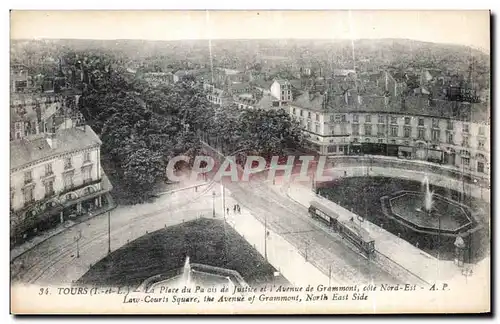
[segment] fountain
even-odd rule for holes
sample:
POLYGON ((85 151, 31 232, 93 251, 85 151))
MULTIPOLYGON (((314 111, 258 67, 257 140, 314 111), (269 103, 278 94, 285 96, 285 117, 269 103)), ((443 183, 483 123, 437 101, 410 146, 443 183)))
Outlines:
POLYGON ((187 256, 185 262, 183 269, 182 268, 181 280, 185 285, 189 287, 191 282, 191 268, 189 256, 187 256))
POLYGON ((430 191, 429 182, 429 180, 427 176, 425 176, 422 182, 425 191, 424 192, 424 202, 423 211, 429 214, 430 214, 432 209, 433 203, 433 192, 430 191))

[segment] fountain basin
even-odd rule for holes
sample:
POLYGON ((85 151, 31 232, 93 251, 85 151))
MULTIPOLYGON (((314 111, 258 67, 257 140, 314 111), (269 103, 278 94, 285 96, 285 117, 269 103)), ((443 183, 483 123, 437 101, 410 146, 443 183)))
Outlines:
POLYGON ((454 236, 471 231, 477 227, 478 223, 472 215, 469 207, 437 194, 432 194, 432 207, 429 213, 424 207, 426 199, 425 193, 410 191, 399 191, 381 198, 383 210, 386 216, 395 220, 406 227, 416 232, 447 236, 454 236))
POLYGON ((189 280, 187 281, 186 267, 179 268, 171 271, 153 276, 145 280, 138 288, 139 291, 145 291, 160 290, 161 286, 168 287, 173 287, 180 288, 187 287, 189 288, 198 286, 202 287, 221 286, 226 286, 230 287, 234 286, 239 287, 247 287, 248 285, 239 273, 233 270, 196 263, 189 263, 189 280))

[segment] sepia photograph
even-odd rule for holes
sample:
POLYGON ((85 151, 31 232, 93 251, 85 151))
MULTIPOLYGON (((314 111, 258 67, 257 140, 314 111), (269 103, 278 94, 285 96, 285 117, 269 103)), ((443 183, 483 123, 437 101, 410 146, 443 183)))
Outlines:
POLYGON ((10 10, 10 122, 10 314, 306 314, 483 314, 491 312, 491 133, 491 103, 490 10, 261 10, 10 10))

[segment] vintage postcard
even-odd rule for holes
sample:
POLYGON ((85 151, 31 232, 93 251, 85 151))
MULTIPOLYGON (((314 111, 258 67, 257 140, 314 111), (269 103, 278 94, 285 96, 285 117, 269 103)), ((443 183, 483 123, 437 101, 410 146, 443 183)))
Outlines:
POLYGON ((10 76, 10 229, 11 313, 16 314, 376 314, 433 313, 490 313, 491 234, 490 11, 361 11, 357 10, 291 11, 15 11, 11 13, 10 76))

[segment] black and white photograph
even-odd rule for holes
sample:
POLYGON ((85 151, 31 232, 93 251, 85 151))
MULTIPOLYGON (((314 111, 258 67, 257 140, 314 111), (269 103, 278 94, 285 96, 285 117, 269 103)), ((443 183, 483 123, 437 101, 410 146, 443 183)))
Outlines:
POLYGON ((221 10, 105 11, 11 10, 10 15, 10 270, 11 314, 327 314, 490 313, 491 219, 491 101, 490 14, 489 10, 221 10))

